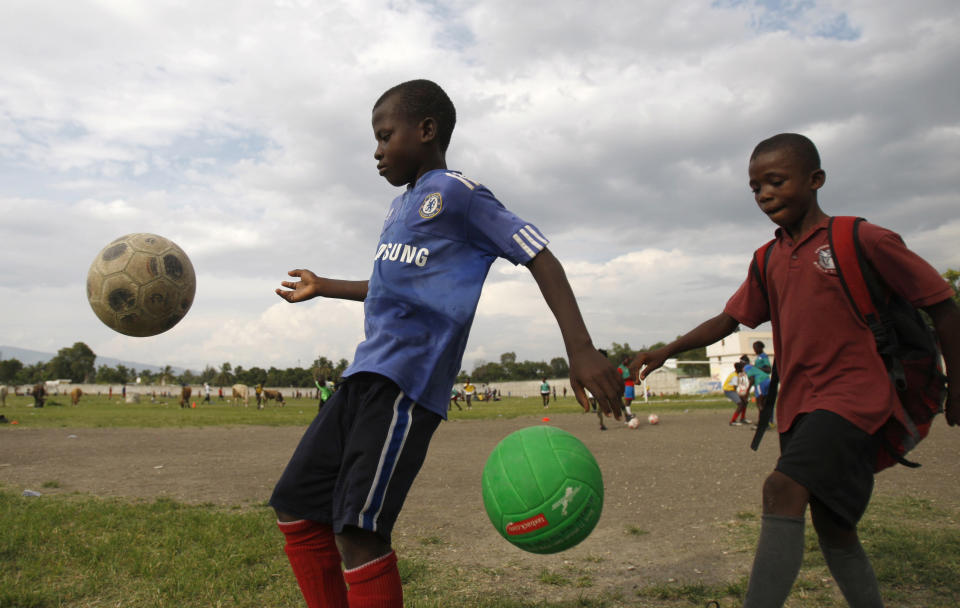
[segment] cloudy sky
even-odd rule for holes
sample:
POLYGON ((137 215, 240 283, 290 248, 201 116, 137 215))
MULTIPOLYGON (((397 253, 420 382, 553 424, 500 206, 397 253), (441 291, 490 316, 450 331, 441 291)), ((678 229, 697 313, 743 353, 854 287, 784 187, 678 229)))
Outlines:
MULTIPOLYGON (((857 214, 896 230, 940 271, 960 267, 960 5, 955 0, 904 2, 792 0, 676 2, 672 0, 576 2, 361 0, 288 0, 262 1, 6 0, 0 29, 0 343, 50 352, 82 340, 100 355, 160 365, 306 365, 318 355, 351 359, 362 334, 362 305, 328 300, 289 305, 272 293, 289 268, 305 267, 335 278, 367 279, 385 209, 398 191, 376 175, 370 110, 379 93, 398 82, 421 77, 435 80, 448 91, 460 115, 447 164, 490 187, 506 206, 541 229, 564 264, 597 346, 628 342, 634 347, 670 339, 718 311, 746 274, 750 252, 772 235, 773 227, 756 209, 746 183, 746 161, 755 142, 781 131, 803 132, 818 143, 828 177, 820 202, 828 213, 857 214), (195 306, 177 327, 155 338, 130 338, 114 333, 96 320, 85 299, 85 276, 95 253, 116 236, 136 232, 160 233, 186 249, 198 273, 195 306)), ((464 361, 466 369, 511 350, 521 359, 540 360, 565 354, 559 333, 527 270, 498 260, 488 278, 464 361)))

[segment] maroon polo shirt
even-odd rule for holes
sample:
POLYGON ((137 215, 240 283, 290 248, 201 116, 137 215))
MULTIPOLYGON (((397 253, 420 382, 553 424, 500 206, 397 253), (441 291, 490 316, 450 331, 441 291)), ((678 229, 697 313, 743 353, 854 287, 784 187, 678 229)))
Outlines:
MULTIPOLYGON (((776 410, 778 430, 785 433, 799 414, 824 409, 837 413, 868 433, 875 433, 891 415, 901 416, 896 404, 896 394, 876 347, 872 332, 857 316, 839 281, 829 249, 826 219, 796 243, 783 229, 777 229, 767 268, 769 304, 752 272, 727 303, 724 312, 750 328, 771 320, 780 384, 776 410)), ((858 231, 863 253, 890 288, 917 307, 926 307, 953 296, 952 289, 934 268, 906 247, 898 234, 863 221, 858 231)))

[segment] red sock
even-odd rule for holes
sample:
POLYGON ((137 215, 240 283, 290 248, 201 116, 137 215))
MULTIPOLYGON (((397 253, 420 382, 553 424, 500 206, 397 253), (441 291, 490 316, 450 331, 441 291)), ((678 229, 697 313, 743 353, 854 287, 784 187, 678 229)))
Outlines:
POLYGON ((278 522, 278 526, 286 538, 285 550, 305 600, 309 608, 348 608, 347 592, 341 566, 341 558, 335 543, 333 530, 331 526, 308 520, 301 520, 293 522, 278 522))
POLYGON ((403 608, 403 600, 402 587, 397 565, 397 558, 395 552, 391 552, 375 560, 356 568, 344 571, 344 577, 349 587, 348 595, 350 608, 403 608))

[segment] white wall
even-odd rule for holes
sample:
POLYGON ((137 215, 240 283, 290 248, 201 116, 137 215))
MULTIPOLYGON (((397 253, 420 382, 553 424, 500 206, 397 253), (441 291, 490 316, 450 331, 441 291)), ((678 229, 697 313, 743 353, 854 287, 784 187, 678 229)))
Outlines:
POLYGON ((748 355, 753 362, 755 356, 752 345, 757 339, 765 344, 765 352, 767 352, 772 364, 775 357, 772 335, 772 330, 741 330, 730 335, 718 342, 706 347, 707 358, 710 362, 710 374, 712 378, 722 381, 733 371, 733 367, 742 355, 748 355))

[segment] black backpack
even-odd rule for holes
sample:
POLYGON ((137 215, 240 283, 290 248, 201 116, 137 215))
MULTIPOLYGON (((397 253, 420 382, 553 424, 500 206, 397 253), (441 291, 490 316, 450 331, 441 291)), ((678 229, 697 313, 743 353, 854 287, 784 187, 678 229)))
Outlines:
MULTIPOLYGON (((905 423, 892 416, 878 432, 881 445, 876 457, 875 472, 898 463, 911 467, 921 466, 905 459, 905 455, 928 435, 933 418, 942 412, 946 396, 946 378, 943 372, 939 347, 935 334, 914 306, 887 287, 882 278, 862 254, 858 231, 863 218, 839 216, 830 218, 828 226, 828 239, 838 277, 855 314, 871 329, 879 352, 898 395, 905 423)), ((771 386, 751 447, 756 450, 772 415, 778 377, 775 364, 771 386)), ((755 251, 751 269, 766 294, 766 267, 774 240, 755 251)))

